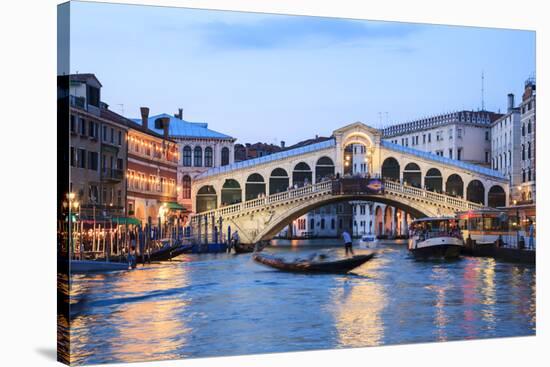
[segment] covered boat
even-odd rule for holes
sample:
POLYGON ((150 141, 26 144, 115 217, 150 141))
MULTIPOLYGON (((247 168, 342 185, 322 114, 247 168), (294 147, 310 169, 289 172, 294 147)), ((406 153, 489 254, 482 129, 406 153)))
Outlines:
POLYGON ((459 256, 464 244, 461 233, 458 227, 458 222, 456 218, 437 217, 432 218, 424 218, 415 220, 411 223, 408 248, 412 252, 415 257, 424 258, 455 258, 459 256))
POLYGON ((373 258, 375 254, 374 253, 363 255, 356 255, 350 258, 330 260, 302 260, 288 261, 283 258, 265 254, 255 253, 252 258, 257 262, 280 270, 292 272, 315 273, 346 273, 362 265, 373 258))

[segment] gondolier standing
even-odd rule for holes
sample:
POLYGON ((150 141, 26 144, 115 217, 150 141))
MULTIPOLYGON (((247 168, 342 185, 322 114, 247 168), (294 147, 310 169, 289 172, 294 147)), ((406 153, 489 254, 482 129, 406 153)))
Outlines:
POLYGON ((352 246, 352 239, 350 235, 347 231, 345 231, 342 233, 342 237, 344 241, 345 249, 345 253, 347 257, 348 253, 348 252, 352 254, 350 255, 354 255, 353 249, 352 246))

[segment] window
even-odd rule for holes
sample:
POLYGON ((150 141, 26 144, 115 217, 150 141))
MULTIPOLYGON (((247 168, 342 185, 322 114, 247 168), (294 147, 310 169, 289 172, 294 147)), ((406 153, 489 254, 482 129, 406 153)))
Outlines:
POLYGON ((123 163, 123 159, 119 158, 117 160, 117 165, 116 169, 120 170, 124 170, 123 163))
POLYGON ((221 149, 221 165, 224 166, 229 164, 229 148, 225 147, 221 149))
POLYGON ((122 145, 122 131, 118 131, 118 145, 122 145))
POLYGON ((78 159, 77 157, 78 163, 78 167, 81 168, 86 168, 86 151, 83 149, 78 149, 78 159))
POLYGON ((77 160, 75 154, 75 149, 74 147, 70 147, 70 164, 73 168, 74 167, 76 166, 76 162, 77 160))
POLYGON ((462 129, 460 128, 458 129, 457 130, 457 138, 461 139, 462 137, 462 129))
POLYGON ((489 131, 485 131, 485 141, 489 141, 490 139, 490 133, 489 131))
POLYGON ((522 124, 522 136, 525 136, 525 132, 526 128, 525 130, 525 124, 522 124))
POLYGON ((335 220, 333 217, 331 220, 331 229, 334 230, 335 228, 335 220))
MULTIPOLYGON (((490 154, 487 150, 485 153, 485 163, 489 163, 489 154, 490 154)), ((458 154, 460 157, 461 150, 459 150, 458 154)), ((459 160, 461 159, 459 158, 458 158, 459 160)))
POLYGON ((325 220, 323 217, 321 220, 321 225, 320 223, 321 229, 325 229, 325 220))
POLYGON ((182 195, 183 199, 190 199, 191 197, 191 179, 189 175, 185 175, 182 179, 182 195))
MULTIPOLYGON (((462 158, 462 148, 457 148, 457 160, 461 160, 462 158)), ((487 156, 486 159, 488 159, 487 156)), ((485 161, 488 162, 488 160, 485 161)))
POLYGON ((528 181, 531 181, 532 177, 531 176, 531 169, 528 169, 528 181))
POLYGON ((426 142, 426 134, 423 134, 423 144, 427 143, 426 142))
POLYGON ((452 159, 453 157, 453 149, 451 148, 449 148, 449 158, 452 159))
POLYGON ((508 151, 509 165, 510 167, 512 164, 512 156, 511 151, 508 151))
POLYGON ((213 165, 213 151, 211 147, 206 147, 205 150, 205 161, 204 163, 205 167, 212 167, 213 165))
POLYGON ((198 146, 194 148, 194 166, 197 167, 201 167, 202 165, 202 148, 198 146))
POLYGON ((527 158, 530 159, 531 159, 531 144, 529 141, 527 149, 527 158))
POLYGON ((428 133, 428 143, 431 143, 431 133, 428 133))
POLYGON ((87 88, 87 100, 88 104, 97 107, 99 107, 100 99, 100 92, 99 88, 93 87, 88 85, 87 88))
POLYGON ((523 143, 521 148, 522 154, 522 160, 525 160, 526 158, 525 150, 525 146, 523 143))
POLYGON ((185 146, 183 149, 183 166, 190 167, 192 164, 192 151, 190 146, 185 146))
POLYGON ((532 131, 532 127, 531 120, 528 121, 528 125, 527 132, 530 134, 532 131))
POLYGON ((313 230, 315 226, 315 223, 313 218, 311 218, 310 221, 310 230, 313 230))
POLYGON ((98 153, 96 152, 88 152, 88 169, 96 171, 98 170, 98 153))
POLYGON ((80 131, 80 135, 85 136, 86 136, 86 127, 85 120, 82 118, 79 119, 80 131))
MULTIPOLYGON (((107 140, 107 126, 103 125, 103 127, 102 140, 106 142, 107 140)), ((137 148, 137 143, 136 146, 137 148)))
POLYGON ((448 130, 449 134, 449 140, 452 140, 453 138, 453 130, 452 128, 448 130))
POLYGON ((72 133, 76 133, 76 119, 74 115, 71 115, 70 118, 70 132, 72 133))
POLYGON ((113 143, 114 143, 114 128, 111 128, 110 131, 110 142, 113 143))
POLYGON ((96 138, 96 130, 95 126, 96 124, 91 120, 89 120, 88 123, 88 128, 89 136, 93 138, 96 138))
POLYGON ((525 170, 522 170, 522 182, 526 182, 526 174, 525 170))

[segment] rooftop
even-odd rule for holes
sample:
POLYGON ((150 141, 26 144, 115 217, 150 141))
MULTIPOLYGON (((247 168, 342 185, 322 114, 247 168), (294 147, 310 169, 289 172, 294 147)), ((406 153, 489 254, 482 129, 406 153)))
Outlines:
MULTIPOLYGON (((169 127, 169 136, 172 138, 211 138, 218 139, 233 140, 234 138, 230 136, 208 129, 208 124, 203 122, 190 122, 165 113, 152 116, 149 117, 148 122, 149 129, 154 131, 159 134, 163 134, 163 129, 155 128, 155 120, 159 118, 167 118, 170 120, 169 127)), ((141 118, 131 119, 136 123, 141 125, 141 118)))

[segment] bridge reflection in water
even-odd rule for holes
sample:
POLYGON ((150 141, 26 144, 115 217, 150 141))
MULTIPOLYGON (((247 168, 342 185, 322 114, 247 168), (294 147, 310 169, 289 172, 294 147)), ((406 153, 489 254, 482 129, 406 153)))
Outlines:
MULTIPOLYGON (((107 275, 79 276, 73 279, 72 340, 73 363, 83 364, 294 351, 509 336, 534 335, 536 324, 535 270, 533 266, 511 264, 483 258, 467 258, 451 262, 420 262, 410 258, 404 245, 381 245, 379 256, 356 271, 358 275, 301 275, 279 272, 252 262, 248 255, 237 256, 225 254, 183 255, 175 261, 151 265, 134 271, 107 275)), ((268 250, 290 258, 304 256, 325 246, 334 244, 334 240, 306 240, 293 247, 289 241, 280 241, 268 250)))

